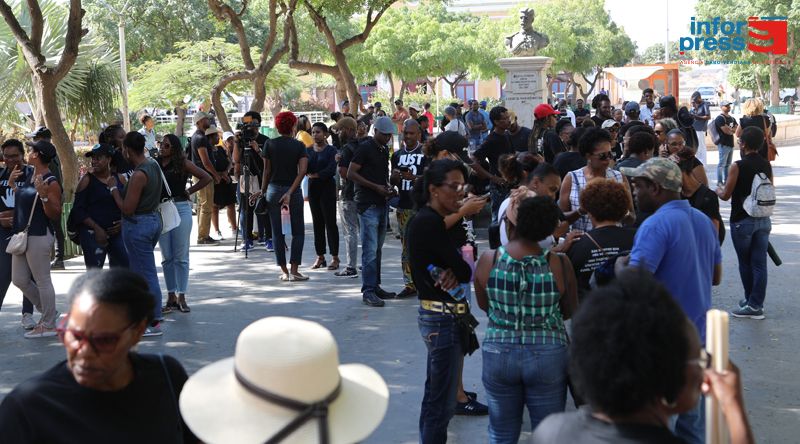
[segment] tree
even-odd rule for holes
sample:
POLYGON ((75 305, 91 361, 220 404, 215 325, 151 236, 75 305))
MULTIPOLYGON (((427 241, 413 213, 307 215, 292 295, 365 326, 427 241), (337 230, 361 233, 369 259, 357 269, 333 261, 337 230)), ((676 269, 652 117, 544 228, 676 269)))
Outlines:
POLYGON ((284 55, 289 51, 289 41, 293 24, 294 11, 298 0, 288 0, 288 4, 282 0, 268 0, 269 15, 268 32, 261 48, 257 66, 254 61, 255 58, 241 17, 247 12, 248 0, 242 0, 241 9, 237 12, 229 5, 220 0, 208 0, 209 7, 218 20, 227 22, 235 33, 244 67, 235 72, 223 75, 211 90, 211 99, 221 127, 228 132, 231 128, 221 101, 221 94, 230 83, 241 80, 251 80, 254 88, 254 98, 250 110, 263 111, 266 98, 266 78, 284 55), (278 43, 279 30, 278 23, 279 19, 283 21, 282 41, 278 43))
POLYGON ((298 34, 296 26, 292 26, 292 45, 289 66, 296 69, 330 75, 336 79, 337 85, 337 95, 341 98, 343 92, 348 99, 352 108, 357 110, 362 108, 361 98, 352 69, 350 68, 347 51, 354 46, 365 42, 375 26, 387 10, 397 0, 367 0, 365 5, 359 2, 343 2, 336 0, 302 0, 302 4, 314 26, 322 35, 333 62, 332 66, 321 61, 301 60, 298 34), (353 25, 362 31, 354 35, 335 33, 335 23, 349 22, 352 15, 359 12, 366 8, 366 13, 355 21, 360 24, 353 25))
MULTIPOLYGON (((664 43, 656 43, 645 49, 640 56, 636 55, 636 62, 643 64, 655 64, 664 63, 664 43)), ((674 63, 682 57, 679 51, 679 47, 677 42, 673 41, 669 43, 670 48, 669 53, 669 59, 671 63, 674 63)))
MULTIPOLYGON (((550 68, 551 78, 562 71, 577 86, 578 92, 585 100, 594 90, 604 68, 611 66, 621 66, 626 64, 635 56, 635 46, 622 27, 613 22, 605 9, 603 0, 551 0, 535 5, 536 14, 534 28, 549 35, 549 45, 541 50, 540 55, 551 57, 555 60, 550 68), (575 76, 581 76, 589 86, 588 91, 584 91, 582 85, 575 82, 575 76), (594 73, 593 80, 588 78, 594 73)), ((517 30, 518 26, 515 12, 506 22, 506 31, 510 34, 517 30)))
MULTIPOLYGON (((751 90, 760 97, 766 97, 770 91, 765 88, 765 81, 769 80, 771 66, 763 65, 752 66, 752 65, 734 64, 728 72, 728 80, 731 85, 741 88, 751 90)), ((788 88, 797 87, 800 80, 800 65, 796 64, 788 66, 781 66, 778 71, 780 88, 788 88)))
POLYGON ((41 6, 37 0, 27 0, 26 7, 30 22, 30 27, 23 27, 18 17, 23 15, 21 5, 16 13, 5 0, 0 0, 0 13, 20 46, 26 63, 31 72, 35 102, 38 109, 37 124, 45 124, 51 131, 53 141, 61 161, 65 191, 69 199, 76 188, 78 177, 78 164, 73 145, 64 126, 57 99, 58 85, 67 75, 77 60, 80 40, 89 31, 81 27, 84 14, 80 0, 70 0, 67 18, 63 34, 64 44, 59 57, 50 57, 41 51, 45 28, 44 17, 41 6))
MULTIPOLYGON (((709 0, 697 3, 696 12, 699 18, 720 16, 730 20, 737 20, 746 21, 749 16, 759 17, 764 16, 787 16, 787 55, 777 55, 773 53, 761 53, 746 49, 739 51, 726 51, 726 56, 733 60, 750 62, 742 67, 736 66, 733 80, 738 81, 744 78, 758 79, 753 86, 759 86, 762 78, 769 78, 769 93, 771 105, 779 105, 780 99, 781 76, 793 70, 792 65, 796 65, 800 48, 800 0, 709 0), (764 66, 769 72, 765 75, 764 66), (748 75, 744 71, 751 71, 748 75)), ((719 53, 715 53, 713 58, 720 59, 719 53)), ((797 85, 796 78, 793 84, 797 85)))

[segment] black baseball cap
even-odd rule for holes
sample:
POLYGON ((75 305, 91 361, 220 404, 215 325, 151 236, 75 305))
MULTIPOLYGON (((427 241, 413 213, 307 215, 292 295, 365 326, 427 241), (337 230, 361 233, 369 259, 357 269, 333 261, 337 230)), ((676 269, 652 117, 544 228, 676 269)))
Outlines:
POLYGON ((56 157, 56 150, 55 146, 51 143, 44 140, 41 140, 36 142, 26 142, 27 145, 31 147, 35 151, 42 154, 46 157, 50 159, 56 157))
POLYGON ((52 138, 52 136, 51 132, 47 127, 43 126, 39 126, 32 132, 25 135, 29 138, 32 138, 41 137, 46 138, 52 138))
POLYGON ((92 149, 85 154, 85 157, 92 157, 96 155, 104 155, 112 158, 116 150, 112 145, 104 143, 99 143, 94 145, 92 149))
POLYGON ((464 163, 472 163, 467 150, 469 143, 467 139, 456 131, 444 131, 435 138, 435 146, 440 149, 458 155, 464 163))

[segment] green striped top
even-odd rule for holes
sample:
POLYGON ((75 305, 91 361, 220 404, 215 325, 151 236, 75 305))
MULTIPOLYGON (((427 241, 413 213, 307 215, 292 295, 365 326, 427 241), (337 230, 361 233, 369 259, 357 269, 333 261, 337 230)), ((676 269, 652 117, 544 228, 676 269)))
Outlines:
POLYGON ((549 266, 547 249, 541 256, 527 256, 520 260, 513 259, 501 245, 497 253, 497 259, 490 273, 487 284, 489 307, 488 316, 489 320, 484 342, 522 344, 567 344, 567 336, 559 303, 561 296, 554 276, 549 266))

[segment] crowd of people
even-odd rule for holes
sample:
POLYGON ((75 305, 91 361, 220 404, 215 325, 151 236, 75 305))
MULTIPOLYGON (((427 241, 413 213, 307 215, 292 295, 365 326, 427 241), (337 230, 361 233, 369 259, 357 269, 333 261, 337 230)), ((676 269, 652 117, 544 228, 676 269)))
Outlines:
MULTIPOLYGON (((771 121, 755 98, 745 103, 746 116, 737 124, 725 102, 720 116, 711 121, 707 105, 693 97, 692 111, 665 95, 655 104, 652 90, 645 90, 642 104, 631 102, 614 111, 607 95, 594 96, 592 116, 580 100, 573 111, 566 103, 537 105, 533 129, 520 126, 513 111, 472 100, 464 114, 456 102, 447 107, 437 135, 429 107, 397 101, 391 118, 377 102, 356 118, 345 101, 330 126, 287 111, 275 115, 276 138, 260 135, 261 114, 247 112, 237 133, 220 132, 206 112, 192 116, 196 129, 187 147, 173 134, 152 142, 152 119, 142 118, 143 130, 126 133, 116 124, 106 128, 90 152, 91 170, 79 181, 66 233, 82 245, 86 268, 102 269, 107 256, 112 271, 86 273, 71 290, 70 311, 58 327, 49 257, 63 201, 60 181, 50 170, 56 148, 40 135, 25 144, 13 139, 3 143, 1 230, 0 275, 23 291, 25 338, 60 336, 67 349, 67 361, 13 391, 0 406, 0 432, 24 442, 49 441, 41 427, 27 426, 63 413, 38 414, 51 399, 39 393, 46 386, 68 387, 84 425, 97 418, 111 430, 117 422, 102 405, 92 402, 83 388, 118 393, 134 416, 141 414, 141 403, 162 399, 158 424, 136 436, 172 436, 170 443, 218 436, 196 410, 204 398, 180 393, 187 377, 179 363, 130 352, 141 336, 162 336, 161 319, 174 311, 190 312, 188 296, 193 194, 197 199, 198 245, 216 245, 211 226, 222 237, 217 213, 224 208, 245 253, 261 244, 274 254, 281 282, 307 281, 300 266, 328 270, 338 277, 361 278, 362 304, 380 308, 393 299, 418 298, 418 327, 428 355, 419 424, 420 443, 444 443, 452 415, 489 415, 489 442, 516 443, 521 432, 523 407, 527 406, 535 442, 585 441, 590 435, 599 442, 705 442, 705 413, 700 389, 719 399, 735 442, 752 442, 735 365, 722 374, 708 369, 703 347, 712 286, 721 283, 721 246, 725 233, 717 199, 732 200, 730 228, 745 296, 732 315, 763 320, 767 280, 766 261, 774 197, 768 151, 771 121), (397 219, 404 287, 395 293, 382 287, 382 254, 392 211, 397 219), (743 159, 718 172, 716 192, 709 190, 703 148, 708 121, 712 122, 726 163, 737 136, 743 159), (462 387, 464 359, 481 347, 486 404, 462 387), (305 233, 304 186, 312 218, 315 258, 310 266, 302 261, 305 233), (486 207, 490 208, 489 249, 479 253, 473 220, 486 207), (5 253, 8 235, 27 232, 27 250, 22 254, 5 253), (488 322, 482 342, 477 336, 474 305, 486 312, 488 322), (160 245, 166 300, 159 284, 154 251, 160 245), (580 413, 563 414, 569 392, 580 413), (345 260, 339 261, 340 228, 344 238, 345 260), (167 227, 171 201, 177 219, 167 227), (32 317, 34 306, 43 315, 37 324, 32 317)), ((262 402, 296 406, 299 413, 307 402, 333 402, 339 389, 334 384, 318 398, 286 399, 247 369, 234 368, 235 380, 262 402)), ((312 426, 308 415, 295 428, 272 431, 283 437, 312 426)), ((332 433, 320 418, 320 436, 332 433)), ((197 379, 215 380, 201 370, 197 379)))

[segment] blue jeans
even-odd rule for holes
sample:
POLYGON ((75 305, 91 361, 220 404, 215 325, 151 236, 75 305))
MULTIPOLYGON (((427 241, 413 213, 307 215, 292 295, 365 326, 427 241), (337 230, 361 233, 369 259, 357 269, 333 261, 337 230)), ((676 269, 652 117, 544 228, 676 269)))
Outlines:
POLYGON ((418 322, 420 333, 427 349, 427 363, 426 380, 420 414, 419 427, 421 444, 438 444, 447 442, 447 430, 448 424, 454 413, 456 405, 456 394, 459 381, 461 363, 463 355, 459 339, 459 329, 452 315, 437 313, 419 309, 419 315, 418 322))
MULTIPOLYGON (((282 232, 280 199, 291 187, 273 184, 269 184, 266 197, 269 205, 269 213, 272 229, 272 236, 277 262, 280 267, 286 267, 286 256, 285 237, 282 232)), ((292 237, 290 262, 293 266, 301 264, 305 235, 304 212, 304 202, 302 192, 298 187, 290 197, 289 208, 291 220, 291 227, 292 237)))
POLYGON ((168 232, 161 235, 159 241, 162 258, 162 266, 164 278, 168 293, 174 293, 185 294, 188 288, 189 270, 189 256, 190 238, 193 222, 191 204, 187 201, 175 202, 181 221, 179 226, 168 232))
POLYGON ((502 203, 509 195, 509 191, 506 187, 501 187, 493 183, 489 185, 489 187, 491 206, 492 222, 494 223, 498 222, 498 215, 499 209, 502 203))
POLYGON ((517 443, 521 432, 523 408, 527 406, 531 423, 531 430, 534 430, 543 419, 550 414, 564 411, 566 403, 568 354, 566 344, 550 344, 546 345, 532 344, 527 345, 517 344, 488 343, 484 342, 482 346, 483 365, 482 380, 487 393, 489 412, 489 443, 517 443))
POLYGON ((85 265, 87 269, 94 268, 103 268, 105 263, 106 257, 108 257, 110 267, 120 267, 129 268, 129 263, 128 254, 123 241, 121 233, 114 236, 108 236, 108 244, 105 248, 98 245, 95 239, 94 231, 82 227, 79 232, 80 245, 83 251, 85 265))
POLYGON ((127 250, 130 264, 130 270, 141 275, 146 281, 155 301, 154 312, 154 320, 159 321, 163 318, 161 313, 162 297, 157 274, 154 250, 159 239, 162 226, 160 215, 156 213, 147 213, 123 218, 122 227, 122 234, 124 243, 127 250))
POLYGON ((381 253, 385 238, 387 229, 388 215, 388 207, 385 205, 372 205, 363 211, 359 211, 358 217, 360 226, 360 233, 362 245, 362 293, 368 291, 375 291, 381 284, 381 253))
POLYGON ((725 184, 727 181, 729 169, 731 165, 732 161, 732 157, 733 147, 726 146, 722 145, 718 145, 719 162, 717 168, 717 184, 725 184))
POLYGON ((688 444, 705 444, 705 400, 704 396, 700 396, 697 405, 689 411, 670 417, 669 424, 671 430, 677 436, 682 439, 688 444))
POLYGON ((767 252, 772 220, 768 217, 758 218, 748 217, 737 222, 730 222, 731 237, 738 259, 740 275, 744 291, 744 295, 751 307, 757 309, 762 308, 764 303, 768 278, 767 261, 767 252))

